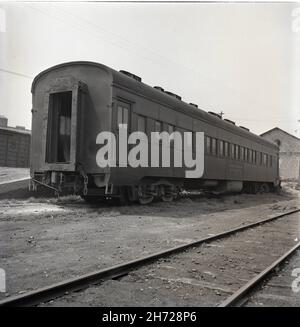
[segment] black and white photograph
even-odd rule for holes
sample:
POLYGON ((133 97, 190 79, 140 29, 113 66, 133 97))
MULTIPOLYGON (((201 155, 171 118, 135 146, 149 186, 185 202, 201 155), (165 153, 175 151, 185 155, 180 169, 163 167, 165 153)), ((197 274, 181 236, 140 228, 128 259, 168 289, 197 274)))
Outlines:
POLYGON ((199 323, 199 312, 190 308, 228 307, 300 307, 300 2, 139 1, 0 1, 0 307, 74 307, 107 308, 98 318, 101 327, 119 322, 123 326, 134 326, 141 322, 154 323, 172 322, 199 323), (144 316, 122 312, 121 308, 149 308, 144 316))

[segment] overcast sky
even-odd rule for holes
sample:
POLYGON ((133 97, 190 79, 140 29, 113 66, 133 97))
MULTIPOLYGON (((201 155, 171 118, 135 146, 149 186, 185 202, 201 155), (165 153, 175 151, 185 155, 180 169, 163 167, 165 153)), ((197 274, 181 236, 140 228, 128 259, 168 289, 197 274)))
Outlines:
POLYGON ((124 69, 142 77, 144 83, 151 85, 157 85, 182 96, 183 101, 196 103, 206 111, 225 112, 225 117, 250 128, 254 133, 261 133, 276 126, 300 137, 300 128, 297 122, 300 117, 300 34, 292 30, 292 10, 300 6, 292 3, 188 4, 147 4, 69 3, 0 3, 0 71, 0 113, 8 117, 10 126, 18 125, 31 126, 31 94, 30 90, 32 78, 41 71, 51 66, 67 61, 84 60, 100 62, 117 70, 124 69))

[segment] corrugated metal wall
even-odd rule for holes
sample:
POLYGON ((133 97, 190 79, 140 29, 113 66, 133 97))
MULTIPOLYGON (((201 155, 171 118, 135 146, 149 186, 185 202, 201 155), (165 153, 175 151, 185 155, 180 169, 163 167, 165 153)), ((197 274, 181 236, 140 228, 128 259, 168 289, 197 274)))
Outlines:
POLYGON ((0 166, 5 167, 25 167, 23 168, 29 167, 30 163, 30 145, 31 135, 26 133, 15 131, 0 129, 0 166))

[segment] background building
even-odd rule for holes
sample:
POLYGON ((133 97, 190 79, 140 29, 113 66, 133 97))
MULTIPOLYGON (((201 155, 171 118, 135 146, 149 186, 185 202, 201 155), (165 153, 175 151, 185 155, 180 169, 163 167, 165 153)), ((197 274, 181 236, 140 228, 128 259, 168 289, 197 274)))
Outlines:
POLYGON ((260 135, 267 140, 273 142, 279 146, 280 151, 279 162, 280 176, 282 180, 300 181, 300 139, 296 137, 277 127, 276 127, 260 135))
POLYGON ((0 114, 0 166, 5 167, 29 167, 30 159, 30 152, 31 132, 30 130, 26 130, 25 127, 19 126, 15 127, 8 127, 8 119, 0 114))

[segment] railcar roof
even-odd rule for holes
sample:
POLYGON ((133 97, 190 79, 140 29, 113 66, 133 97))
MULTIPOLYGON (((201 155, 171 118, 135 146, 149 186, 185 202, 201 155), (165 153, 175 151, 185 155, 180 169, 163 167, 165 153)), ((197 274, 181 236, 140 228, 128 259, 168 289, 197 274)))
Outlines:
POLYGON ((49 72, 62 67, 76 65, 88 65, 98 67, 105 70, 112 75, 113 83, 127 88, 152 99, 158 102, 164 103, 164 104, 188 115, 198 117, 203 120, 216 125, 219 127, 224 129, 254 140, 262 144, 278 150, 278 146, 249 131, 218 118, 200 108, 195 108, 194 106, 167 94, 148 85, 140 81, 138 81, 132 78, 109 67, 99 63, 87 61, 75 61, 73 62, 68 62, 53 66, 41 72, 34 78, 31 91, 33 92, 36 84, 40 77, 49 72))

